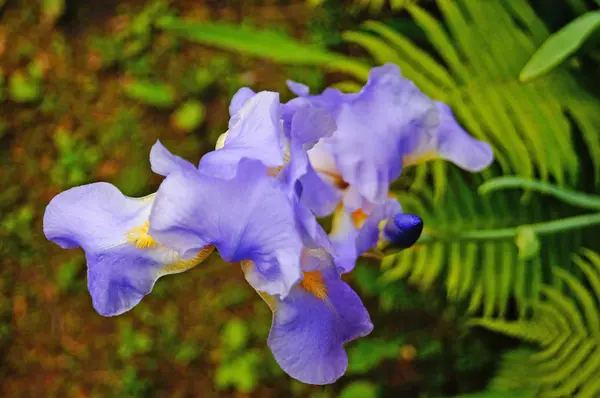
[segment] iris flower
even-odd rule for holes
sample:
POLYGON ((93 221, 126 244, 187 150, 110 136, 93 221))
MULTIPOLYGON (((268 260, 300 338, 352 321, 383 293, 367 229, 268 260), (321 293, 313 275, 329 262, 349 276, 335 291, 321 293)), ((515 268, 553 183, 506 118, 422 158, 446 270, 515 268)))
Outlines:
POLYGON ((288 191, 284 182, 267 174, 267 168, 260 160, 242 158, 231 178, 216 177, 208 173, 201 166, 198 171, 186 171, 169 175, 158 190, 155 207, 150 218, 150 233, 163 243, 176 248, 183 257, 209 245, 214 245, 225 260, 240 263, 247 280, 273 310, 273 322, 268 342, 275 358, 284 371, 298 380, 312 384, 330 384, 344 374, 348 361, 344 348, 345 343, 371 332, 373 327, 368 314, 357 295, 341 278, 341 270, 335 266, 332 256, 326 249, 328 238, 313 216, 288 191))
MULTIPOLYGON (((100 182, 73 188, 61 193, 51 200, 44 213, 43 228, 47 239, 66 249, 81 247, 86 255, 88 288, 92 298, 92 303, 97 312, 104 316, 112 316, 121 314, 129 310, 139 303, 144 296, 150 293, 157 279, 164 275, 182 272, 195 266, 201 262, 213 251, 214 246, 208 245, 199 248, 186 259, 182 259, 176 251, 155 240, 149 233, 149 218, 156 202, 156 194, 140 198, 132 198, 124 195, 113 185, 103 182, 100 182)), ((159 174, 167 175, 174 171, 196 169, 191 163, 170 154, 158 141, 151 151, 151 161, 153 170, 159 174)))
MULTIPOLYGON (((403 167, 436 158, 446 159, 469 171, 480 171, 493 161, 491 146, 471 137, 457 124, 449 107, 442 103, 431 100, 410 81, 402 76, 398 67, 392 63, 371 69, 368 81, 359 93, 345 94, 329 87, 320 95, 310 95, 308 87, 294 82, 287 82, 290 88, 296 95, 317 107, 325 109, 335 120, 338 128, 332 136, 321 141, 308 152, 311 164, 323 180, 328 182, 330 188, 343 194, 344 206, 351 211, 368 208, 382 203, 387 199, 389 185, 399 177, 403 167)), ((336 208, 337 203, 330 203, 326 210, 330 213, 336 208)))

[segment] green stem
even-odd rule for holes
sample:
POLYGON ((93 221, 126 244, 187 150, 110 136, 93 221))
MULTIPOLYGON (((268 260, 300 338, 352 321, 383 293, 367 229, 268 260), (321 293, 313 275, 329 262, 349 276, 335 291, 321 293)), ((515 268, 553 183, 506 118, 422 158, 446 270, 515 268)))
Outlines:
POLYGON ((481 195, 487 194, 497 190, 511 188, 521 188, 536 191, 544 194, 551 195, 564 202, 577 207, 595 210, 600 210, 600 196, 578 192, 570 189, 560 188, 548 183, 517 177, 499 177, 486 182, 481 185, 478 190, 481 195))
POLYGON ((517 227, 508 228, 461 232, 456 234, 440 236, 430 235, 423 236, 418 240, 417 244, 428 243, 437 241, 474 240, 488 240, 507 239, 516 237, 519 228, 527 227, 533 229, 536 234, 541 235, 562 232, 574 229, 578 229, 600 224, 600 213, 594 214, 581 215, 552 221, 522 225, 517 227))

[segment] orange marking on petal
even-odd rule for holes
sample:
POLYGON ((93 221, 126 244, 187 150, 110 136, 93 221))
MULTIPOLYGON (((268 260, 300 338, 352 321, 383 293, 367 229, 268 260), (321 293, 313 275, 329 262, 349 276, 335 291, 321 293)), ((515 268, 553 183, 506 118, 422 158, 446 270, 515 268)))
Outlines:
POLYGON ((324 281, 321 273, 317 270, 314 271, 304 272, 303 271, 304 277, 300 283, 300 287, 306 291, 312 294, 319 299, 324 300, 327 298, 327 287, 324 281))
POLYGON ((352 217, 353 223, 356 228, 361 228, 366 220, 367 220, 368 216, 362 209, 360 209, 352 213, 352 217))

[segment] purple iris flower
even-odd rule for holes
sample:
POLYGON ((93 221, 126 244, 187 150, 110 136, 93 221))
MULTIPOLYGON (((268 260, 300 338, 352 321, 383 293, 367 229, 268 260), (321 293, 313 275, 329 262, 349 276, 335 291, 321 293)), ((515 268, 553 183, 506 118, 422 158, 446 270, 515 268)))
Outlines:
POLYGON ((319 95, 310 95, 307 86, 293 82, 288 82, 290 89, 300 97, 315 106, 325 109, 337 123, 337 130, 332 136, 321 141, 308 153, 312 166, 331 187, 343 193, 344 206, 352 212, 382 203, 387 198, 389 185, 399 177, 403 167, 434 158, 446 159, 469 171, 480 171, 492 162, 493 154, 490 146, 471 137, 457 124, 449 107, 426 96, 410 81, 402 76, 398 67, 392 63, 371 69, 368 81, 359 93, 344 94, 337 90, 329 88, 319 95))
MULTIPOLYGON (((225 260, 232 262, 240 262, 247 280, 273 310, 273 321, 268 344, 277 362, 291 376, 303 382, 313 384, 331 384, 345 373, 348 361, 344 348, 345 343, 370 333, 373 327, 369 315, 358 296, 341 278, 342 269, 337 267, 330 252, 334 251, 327 235, 308 208, 302 204, 296 191, 290 188, 287 178, 275 178, 267 174, 267 167, 261 160, 242 158, 237 164, 237 169, 225 178, 209 174, 219 164, 213 161, 206 167, 202 159, 198 171, 187 170, 169 175, 158 189, 156 203, 150 218, 150 233, 162 242, 177 249, 183 257, 207 245, 214 245, 225 260)), ((318 115, 309 112, 305 114, 306 126, 320 125, 318 115)), ((227 168, 231 158, 223 156, 227 168)), ((247 117, 261 117, 258 112, 247 117)), ((293 127, 294 131, 300 131, 301 127, 293 127)))
MULTIPOLYGON (((131 198, 124 195, 114 186, 108 183, 99 182, 70 189, 57 195, 47 207, 44 215, 43 228, 47 239, 66 249, 82 247, 86 255, 88 288, 92 298, 92 303, 97 312, 104 316, 112 316, 121 314, 129 310, 139 303, 144 296, 150 293, 157 279, 163 275, 182 272, 195 266, 202 261, 213 251, 214 247, 209 245, 199 248, 186 259, 182 259, 176 251, 158 242, 148 232, 150 214, 156 202, 155 194, 140 198, 131 198)), ((169 154, 158 141, 152 149, 151 157, 152 169, 159 174, 167 175, 176 170, 196 169, 192 164, 178 157, 169 154), (170 155, 169 159, 165 162, 165 154, 170 155)))

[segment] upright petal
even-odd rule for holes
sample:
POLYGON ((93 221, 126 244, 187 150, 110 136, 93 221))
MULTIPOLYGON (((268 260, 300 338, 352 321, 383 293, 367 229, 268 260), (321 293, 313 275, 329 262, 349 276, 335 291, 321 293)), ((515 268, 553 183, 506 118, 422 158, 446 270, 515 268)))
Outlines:
POLYGON ((88 270, 88 286, 94 307, 101 315, 108 316, 118 315, 131 309, 146 295, 150 293, 156 280, 163 275, 183 271, 196 265, 210 253, 210 249, 204 250, 185 261, 180 259, 176 252, 156 242, 148 233, 148 219, 154 199, 154 195, 139 199, 131 198, 124 195, 115 187, 107 183, 96 183, 70 189, 56 196, 49 204, 44 215, 44 232, 47 238, 64 248, 82 247, 86 254, 88 270))
POLYGON ((268 340, 268 344, 277 362, 286 373, 304 383, 320 385, 333 383, 345 373, 348 363, 348 359, 343 344, 369 334, 373 328, 369 315, 357 294, 340 278, 340 275, 331 261, 321 264, 320 267, 304 273, 303 280, 293 288, 288 297, 282 300, 270 300, 273 311, 273 321, 268 340))
POLYGON ((150 233, 160 242, 178 250, 184 258, 208 245, 215 245, 223 258, 229 261, 248 261, 252 263, 252 277, 257 288, 270 294, 288 295, 289 290, 300 277, 300 257, 302 249, 302 240, 297 227, 293 204, 282 190, 278 181, 266 175, 266 168, 259 161, 244 159, 240 163, 233 179, 222 179, 206 174, 201 171, 172 174, 160 185, 154 209, 150 217, 150 233))
POLYGON ((410 149, 403 160, 405 166, 421 163, 430 159, 441 158, 452 162, 463 169, 474 172, 480 171, 489 166, 493 160, 493 151, 489 144, 475 139, 468 134, 456 121, 450 108, 446 105, 440 102, 436 102, 436 106, 440 116, 440 123, 437 129, 435 129, 428 135, 420 135, 414 143, 414 148, 410 149))
POLYGON ((434 102, 422 93, 413 83, 402 76, 398 67, 390 63, 371 70, 368 82, 358 94, 343 94, 336 90, 327 89, 321 95, 307 96, 305 90, 292 87, 316 106, 322 107, 332 114, 337 124, 337 130, 329 140, 337 169, 344 181, 351 185, 368 202, 377 204, 383 202, 387 196, 389 184, 399 177, 402 167, 402 159, 407 143, 415 136, 426 134, 439 123, 437 112, 434 102))
POLYGON ((158 139, 150 151, 150 162, 152 171, 165 177, 172 173, 186 169, 191 170, 196 168, 192 163, 184 159, 169 152, 158 139))
POLYGON ((292 192, 300 198, 302 204, 306 206, 318 216, 324 216, 330 213, 340 200, 341 194, 338 189, 329 182, 322 179, 315 171, 310 163, 306 149, 313 147, 321 138, 331 136, 337 127, 331 117, 322 109, 308 106, 297 110, 291 120, 290 137, 291 141, 289 162, 280 173, 279 177, 288 188, 288 192, 292 192))
POLYGON ((210 171, 211 174, 226 178, 231 178, 237 169, 238 163, 244 158, 255 159, 260 161, 268 167, 275 167, 282 166, 284 162, 283 148, 281 143, 280 106, 278 93, 264 91, 260 92, 246 100, 240 110, 232 116, 229 125, 229 129, 222 143, 222 147, 205 155, 201 160, 199 167, 210 171))
POLYGON ((251 98, 256 94, 253 90, 247 87, 241 87, 232 98, 230 102, 229 109, 230 116, 232 117, 241 110, 246 101, 251 98))

